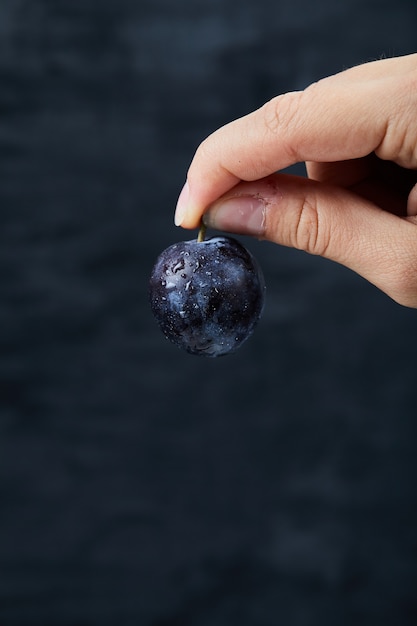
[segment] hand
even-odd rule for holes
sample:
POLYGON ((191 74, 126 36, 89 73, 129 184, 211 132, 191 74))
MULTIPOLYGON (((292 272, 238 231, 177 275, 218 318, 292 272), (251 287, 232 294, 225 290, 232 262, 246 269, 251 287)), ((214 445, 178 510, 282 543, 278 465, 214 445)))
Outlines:
POLYGON ((273 99, 256 111, 217 130, 200 145, 189 168, 187 182, 179 198, 175 219, 176 224, 188 228, 197 228, 203 216, 206 224, 219 230, 251 235, 320 255, 345 265, 363 276, 402 305, 417 307, 417 54, 367 63, 314 83, 303 91, 287 93, 273 99), (306 162, 308 178, 275 173, 296 162, 306 162))

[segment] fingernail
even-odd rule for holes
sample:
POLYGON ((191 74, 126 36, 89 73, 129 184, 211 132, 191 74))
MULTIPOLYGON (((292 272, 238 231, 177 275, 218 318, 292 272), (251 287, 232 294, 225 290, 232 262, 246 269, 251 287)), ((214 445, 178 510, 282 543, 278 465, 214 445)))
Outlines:
POLYGON ((204 215, 204 221, 207 226, 220 230, 237 234, 256 236, 260 237, 265 234, 265 226, 266 204, 265 200, 256 196, 236 196, 220 201, 211 207, 204 215))
POLYGON ((174 222, 176 226, 180 226, 184 220, 186 215, 189 197, 189 186, 187 181, 182 189, 178 199, 174 218, 174 222))

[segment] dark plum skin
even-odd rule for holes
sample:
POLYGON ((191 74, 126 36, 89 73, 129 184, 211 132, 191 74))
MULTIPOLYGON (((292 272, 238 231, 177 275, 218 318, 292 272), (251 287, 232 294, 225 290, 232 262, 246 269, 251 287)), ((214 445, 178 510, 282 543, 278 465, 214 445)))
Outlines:
POLYGON ((165 249, 158 258, 151 273, 149 288, 151 309, 164 335, 176 345, 191 354, 215 357, 232 353, 252 334, 262 312, 265 294, 265 284, 261 268, 255 258, 242 244, 232 237, 218 236, 201 241, 194 240, 179 242, 165 249))

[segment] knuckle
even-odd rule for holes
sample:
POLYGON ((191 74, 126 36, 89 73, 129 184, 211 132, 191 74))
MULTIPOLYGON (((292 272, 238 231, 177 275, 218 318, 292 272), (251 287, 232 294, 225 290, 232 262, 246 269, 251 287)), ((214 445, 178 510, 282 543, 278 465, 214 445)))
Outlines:
POLYGON ((417 70, 409 74, 393 79, 394 81, 392 92, 398 94, 397 99, 397 105, 393 113, 388 115, 383 137, 375 152, 382 160, 391 160, 404 167, 413 169, 417 167, 417 137, 414 131, 414 124, 415 112, 417 105, 417 70))
POLYGON ((300 102, 303 96, 303 91, 293 91, 277 96, 266 103, 261 108, 266 138, 271 135, 275 135, 285 147, 289 155, 293 157, 296 150, 295 141, 296 131, 300 123, 299 108, 300 110, 300 102), (291 142, 287 142, 286 138, 291 139, 291 142))
POLYGON ((383 160, 392 161, 403 167, 413 169, 417 167, 417 137, 410 131, 410 127, 406 120, 408 116, 404 116, 403 118, 390 121, 387 125, 385 132, 384 138, 378 147, 375 151, 376 155, 383 160))
POLYGON ((327 256, 328 250, 330 243, 330 232, 326 225, 326 223, 321 214, 315 197, 304 197, 301 202, 295 223, 293 245, 297 248, 314 255, 323 256, 327 256))

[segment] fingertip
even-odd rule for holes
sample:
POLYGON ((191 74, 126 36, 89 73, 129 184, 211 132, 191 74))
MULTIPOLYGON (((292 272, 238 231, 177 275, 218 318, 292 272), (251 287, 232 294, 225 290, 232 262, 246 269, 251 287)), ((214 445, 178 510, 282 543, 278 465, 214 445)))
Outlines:
POLYGON ((186 219, 187 215, 189 199, 190 194, 188 181, 186 181, 179 195, 175 211, 174 222, 176 226, 181 226, 186 219))
POLYGON ((233 233, 258 237, 263 237, 265 234, 265 227, 266 201, 258 195, 242 194, 243 195, 232 196, 219 201, 213 206, 209 210, 204 217, 204 223, 208 226, 215 229, 233 233))
POLYGON ((174 221, 175 225, 187 229, 194 229, 200 227, 201 220, 205 207, 199 200, 195 198, 195 194, 192 194, 190 183, 189 183, 188 178, 180 193, 177 203, 174 216, 174 221))

